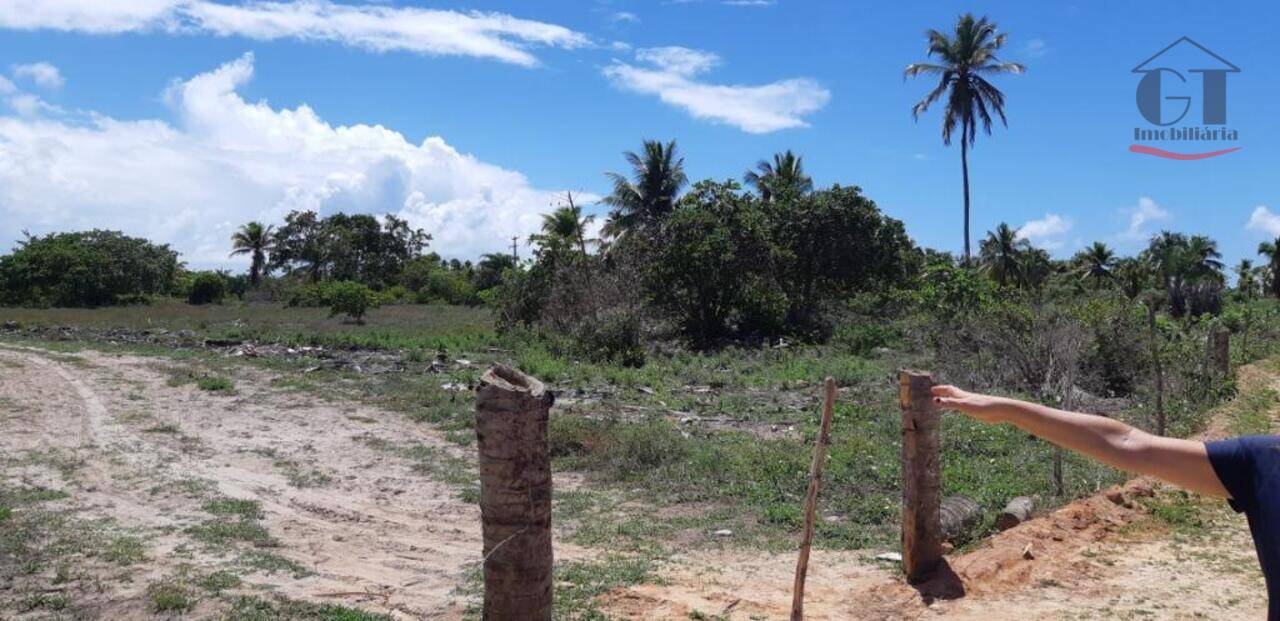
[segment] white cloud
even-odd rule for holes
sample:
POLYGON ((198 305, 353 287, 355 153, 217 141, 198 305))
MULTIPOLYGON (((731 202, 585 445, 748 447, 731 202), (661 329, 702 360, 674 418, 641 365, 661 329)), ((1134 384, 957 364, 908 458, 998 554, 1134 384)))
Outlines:
POLYGON ((611 21, 616 22, 620 22, 639 23, 641 20, 635 13, 623 11, 613 13, 610 17, 611 21))
POLYGON ((771 6, 776 4, 776 0, 724 0, 723 4, 731 6, 754 7, 758 7, 771 6))
POLYGON ((604 68, 603 72, 618 87, 642 94, 657 95, 662 101, 683 109, 696 118, 728 124, 750 133, 766 133, 783 129, 808 126, 803 116, 821 109, 830 100, 830 92, 814 80, 803 78, 788 79, 758 86, 710 84, 699 80, 699 76, 721 63, 720 58, 713 53, 681 47, 663 47, 638 49, 634 57, 646 66, 638 66, 618 61, 604 68))
POLYGON ((1029 58, 1040 58, 1046 55, 1049 51, 1046 41, 1040 38, 1035 38, 1028 41, 1022 48, 1022 54, 1029 58))
POLYGON ((1259 205, 1255 208, 1251 214, 1245 228, 1248 230, 1264 232, 1272 236, 1280 237, 1280 215, 1273 212, 1266 206, 1259 205))
POLYGON ((1160 206, 1152 199, 1148 197, 1140 197, 1136 206, 1127 210, 1129 221, 1128 227, 1118 236, 1122 241, 1139 242, 1146 241, 1155 233, 1146 226, 1153 222, 1170 220, 1172 216, 1170 212, 1160 206))
MULTIPOLYGON (((45 116, 30 118, 0 116, 0 244, 17 239, 24 228, 36 233, 97 227, 110 228, 172 244, 194 265, 227 265, 228 238, 237 226, 253 218, 276 223, 291 209, 399 214, 435 236, 430 248, 446 256, 468 257, 503 249, 512 235, 526 236, 539 228, 541 214, 560 194, 533 188, 524 176, 459 152, 437 136, 415 144, 399 133, 378 125, 330 125, 308 106, 284 110, 246 101, 235 91, 253 77, 253 57, 248 55, 171 87, 165 94, 177 121, 144 120, 126 121, 89 113, 82 120, 45 116)), ((597 197, 578 196, 586 204, 597 197)))
POLYGON ((26 117, 30 117, 48 114, 54 114, 63 113, 62 109, 46 102, 38 96, 32 94, 19 92, 7 98, 6 101, 11 108, 20 115, 26 117))
POLYGON ((0 76, 0 95, 12 94, 18 91, 15 84, 4 76, 0 76))
POLYGON ((27 64, 16 64, 12 66, 12 72, 15 77, 25 78, 30 80, 40 87, 50 89, 57 89, 64 85, 65 81, 58 68, 47 62, 38 62, 27 64))
POLYGON ((113 33, 159 31, 177 34, 211 34, 221 36, 241 36, 258 40, 292 39, 332 42, 379 52, 404 51, 428 55, 445 55, 487 58, 524 66, 537 65, 537 59, 528 51, 529 46, 540 45, 573 49, 591 44, 586 36, 559 25, 516 18, 502 13, 468 12, 362 4, 340 4, 326 0, 258 1, 230 4, 201 0, 112 0, 108 2, 86 2, 82 0, 10 0, 0 4, 0 27, 31 30, 46 29, 94 33, 113 33))
POLYGON ((1028 221, 1017 229, 1016 235, 1018 239, 1025 239, 1036 245, 1052 250, 1060 249, 1065 241, 1060 238, 1074 228, 1071 219, 1057 214, 1046 214, 1043 218, 1028 221))

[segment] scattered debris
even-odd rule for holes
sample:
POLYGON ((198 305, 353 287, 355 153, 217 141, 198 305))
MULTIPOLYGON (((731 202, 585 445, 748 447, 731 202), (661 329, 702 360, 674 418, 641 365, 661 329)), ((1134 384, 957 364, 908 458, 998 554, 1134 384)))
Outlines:
POLYGON ((733 535, 732 531, 728 529, 721 529, 713 532, 713 536, 722 538, 729 537, 733 535))
POLYGON ((879 554, 874 557, 874 560, 893 562, 902 562, 902 554, 895 552, 887 552, 879 554))

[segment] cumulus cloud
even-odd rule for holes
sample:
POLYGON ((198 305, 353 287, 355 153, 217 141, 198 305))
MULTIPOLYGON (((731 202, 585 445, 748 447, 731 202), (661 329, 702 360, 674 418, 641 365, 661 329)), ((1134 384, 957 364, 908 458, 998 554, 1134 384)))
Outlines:
POLYGON ((1253 210, 1246 225, 1247 230, 1263 232, 1272 236, 1280 237, 1280 215, 1273 212, 1266 206, 1259 205, 1253 210))
POLYGON ((590 44, 587 36, 555 24, 516 18, 503 13, 468 12, 366 4, 341 4, 325 0, 262 1, 256 0, 233 4, 201 0, 112 0, 108 2, 86 2, 82 0, 10 0, 0 4, 0 27, 29 30, 46 29, 101 34, 156 31, 177 34, 209 34, 221 36, 241 36, 258 40, 292 39, 331 42, 380 52, 403 51, 429 55, 466 56, 492 59, 524 66, 537 65, 537 59, 527 48, 538 45, 572 49, 590 44))
POLYGON ((681 47, 641 48, 634 55, 640 66, 617 61, 603 69, 604 74, 619 88, 638 93, 658 96, 663 102, 682 108, 696 118, 728 124, 750 133, 767 133, 783 129, 808 126, 803 116, 821 109, 830 100, 830 92, 815 81, 807 78, 793 78, 762 85, 719 85, 702 81, 700 76, 721 63, 720 58, 713 53, 681 47))
POLYGON ((1168 221, 1172 217, 1171 213, 1159 205, 1152 199, 1148 197, 1140 197, 1136 206, 1127 210, 1128 218, 1128 227, 1118 236, 1122 241, 1139 242, 1148 240, 1154 233, 1148 225, 1154 222, 1168 221))
POLYGON ((1062 237, 1073 228, 1073 223, 1069 218, 1056 214, 1046 214, 1043 218, 1030 220, 1017 229, 1016 235, 1018 239, 1025 239, 1036 245, 1051 250, 1060 249, 1064 244, 1062 237))
POLYGON ((255 67, 250 54, 170 87, 165 96, 177 120, 120 120, 88 112, 81 119, 60 115, 0 118, 0 238, 7 246, 24 228, 38 234, 54 230, 110 228, 172 244, 194 265, 227 265, 228 239, 237 226, 254 218, 277 223, 292 209, 396 214, 435 235, 431 248, 446 256, 470 258, 485 252, 500 251, 512 236, 526 236, 539 228, 541 214, 560 194, 533 188, 524 176, 457 151, 438 136, 414 144, 398 132, 376 125, 330 125, 308 106, 284 110, 245 101, 236 91, 251 79, 255 67))
POLYGON ((38 86, 49 89, 57 89, 64 85, 65 81, 58 68, 47 62, 37 62, 28 64, 16 64, 12 66, 12 73, 15 77, 29 79, 38 86))

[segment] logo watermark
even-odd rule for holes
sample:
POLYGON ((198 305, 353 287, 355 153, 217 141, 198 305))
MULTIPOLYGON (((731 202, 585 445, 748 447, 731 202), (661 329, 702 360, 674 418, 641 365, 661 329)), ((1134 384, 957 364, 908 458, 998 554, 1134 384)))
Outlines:
POLYGON ((1137 86, 1136 102, 1139 113, 1149 126, 1134 128, 1131 152, 1178 160, 1197 160, 1223 155, 1240 149, 1238 131, 1227 126, 1227 78, 1229 73, 1240 73, 1240 68, 1184 35, 1131 70, 1142 76, 1137 86), (1208 151, 1190 152, 1168 150, 1184 142, 1221 143, 1221 148, 1208 151), (1199 104, 1199 117, 1193 114, 1193 102, 1199 104), (1199 89, 1196 93, 1197 77, 1199 89))

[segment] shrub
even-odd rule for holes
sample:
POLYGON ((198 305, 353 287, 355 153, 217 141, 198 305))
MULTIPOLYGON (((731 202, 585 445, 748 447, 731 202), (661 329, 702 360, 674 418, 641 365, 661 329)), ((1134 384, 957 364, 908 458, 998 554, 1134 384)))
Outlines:
POLYGON ((577 332, 577 336, 574 340, 574 352, 596 362, 613 362, 630 367, 641 367, 645 364, 646 356, 641 336, 641 328, 638 318, 634 315, 616 315, 597 321, 584 322, 577 332))
POLYGON ((331 284, 328 288, 329 305, 331 318, 343 313, 356 323, 362 324, 364 316, 369 309, 375 308, 380 304, 377 295, 365 285, 356 282, 344 281, 331 284))
POLYGON ((191 279, 187 299, 189 304, 198 305, 217 303, 221 303, 227 293, 227 280, 222 274, 212 271, 203 271, 195 274, 191 279))
POLYGON ((326 282, 317 282, 319 283, 301 284, 288 291, 286 305, 290 307, 320 307, 329 306, 331 298, 330 291, 332 283, 326 282))
POLYGON ((836 330, 832 340, 837 345, 857 355, 867 355, 877 348, 898 344, 900 336, 897 330, 888 325, 874 323, 856 322, 841 327, 836 330))
POLYGON ((128 237, 116 231, 95 230, 85 232, 55 233, 41 237, 29 236, 9 255, 0 258, 0 305, 95 307, 119 304, 125 300, 138 300, 154 295, 171 293, 174 289, 179 266, 176 253, 164 245, 154 244, 144 239, 128 237))

